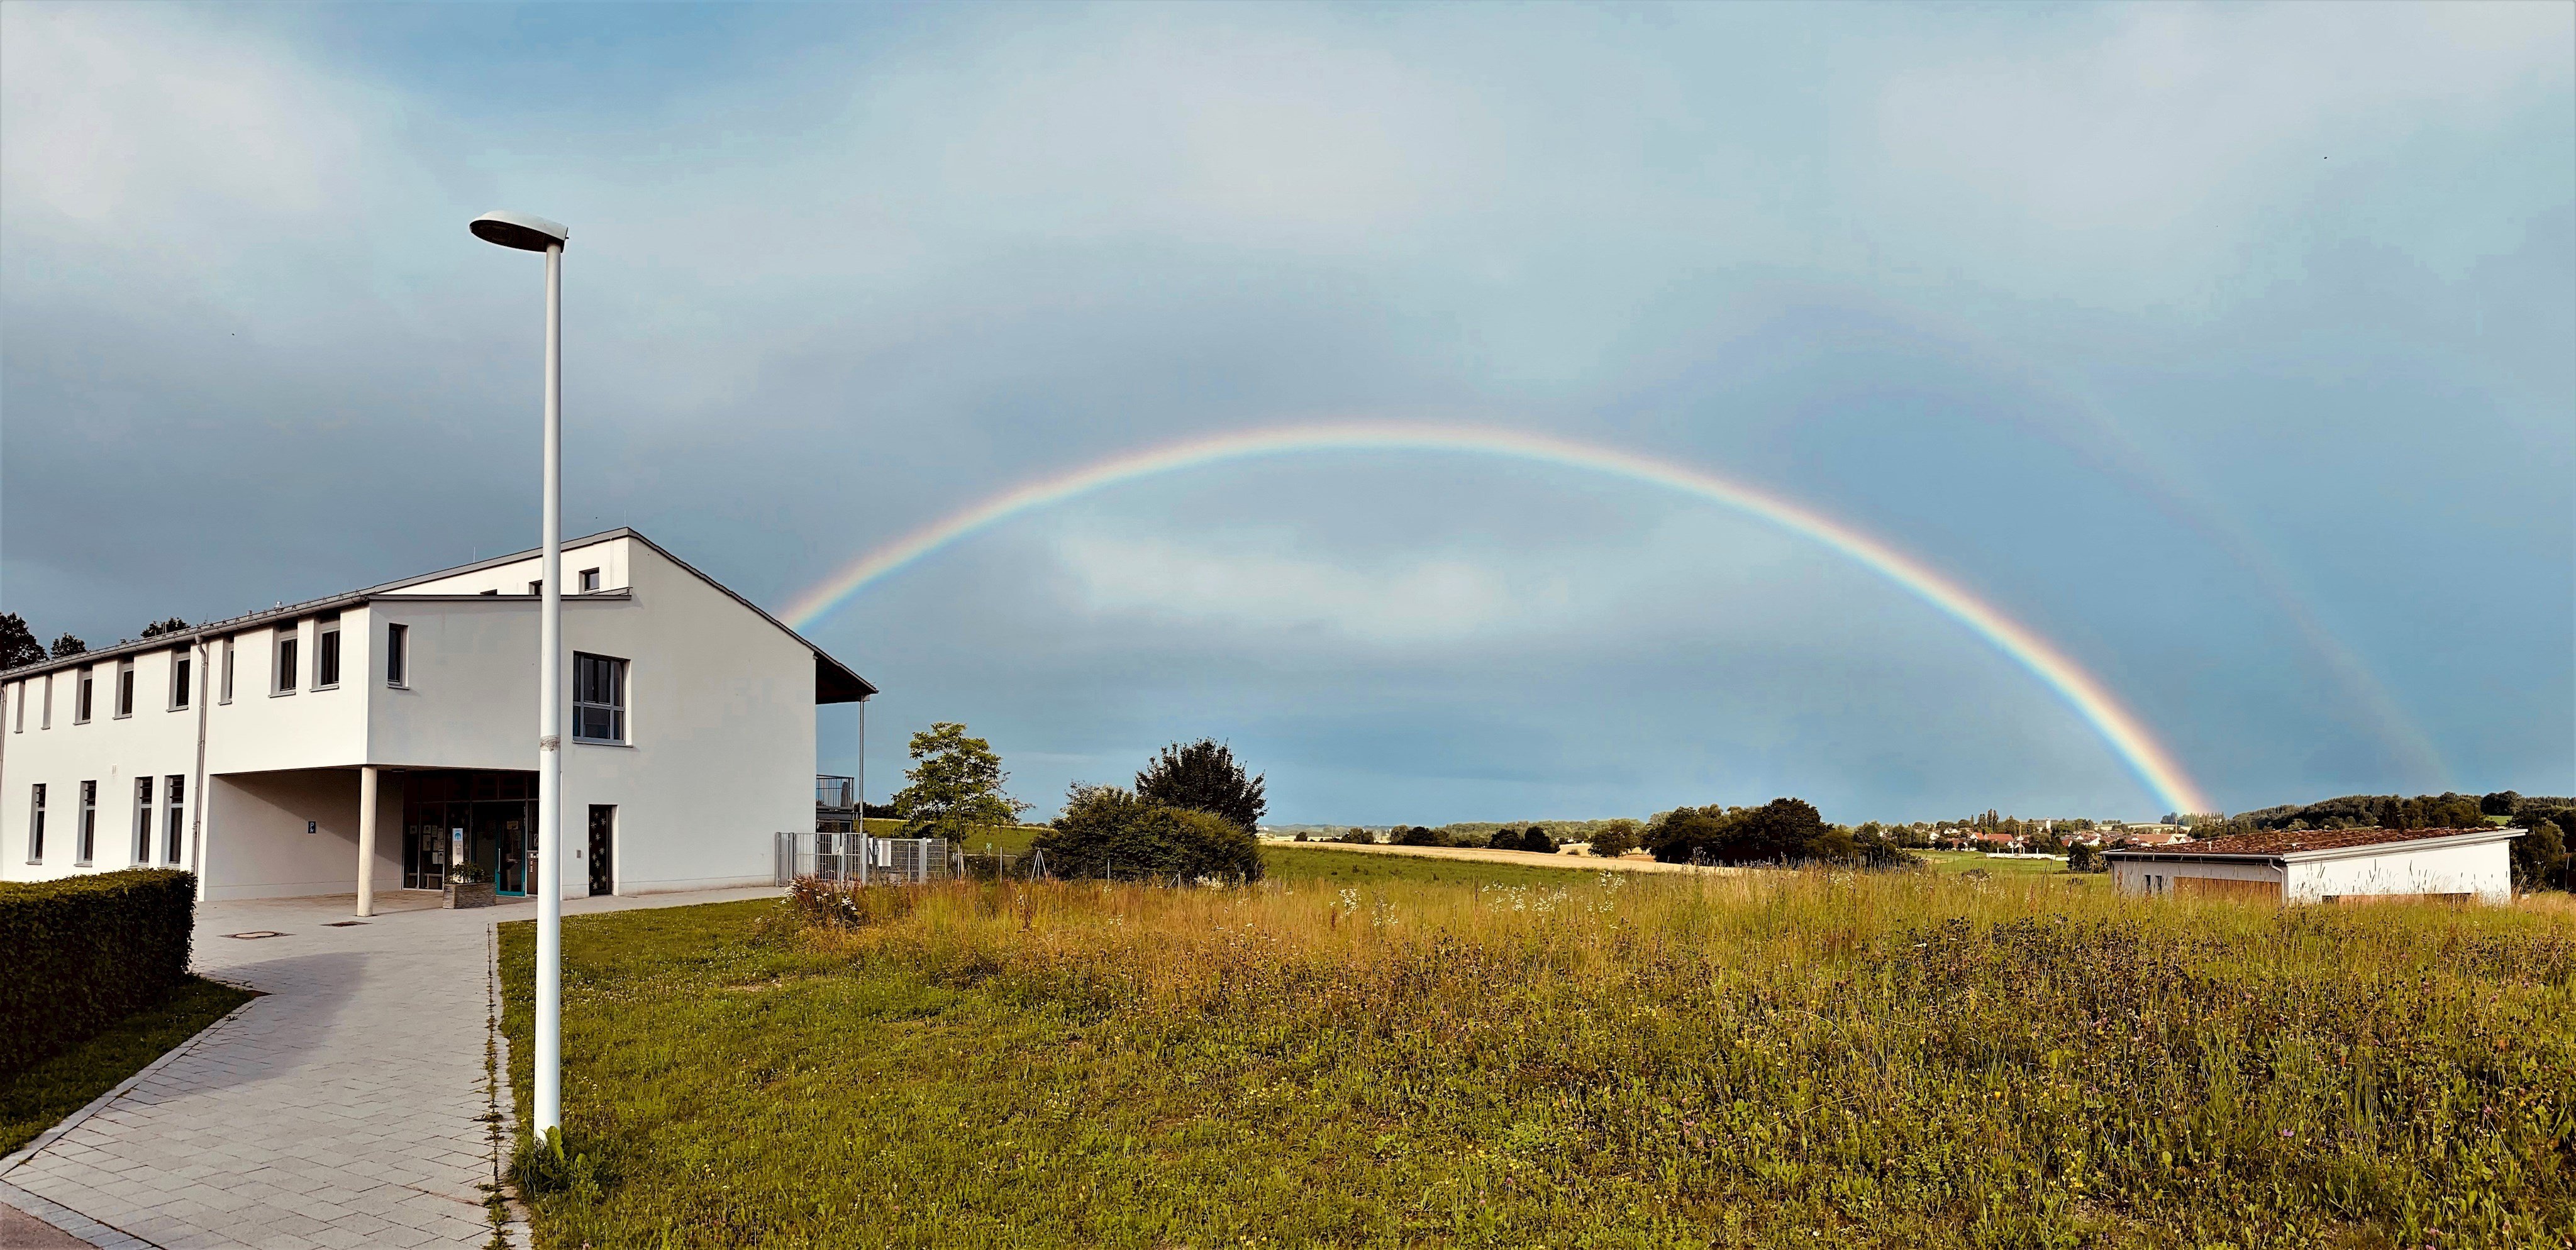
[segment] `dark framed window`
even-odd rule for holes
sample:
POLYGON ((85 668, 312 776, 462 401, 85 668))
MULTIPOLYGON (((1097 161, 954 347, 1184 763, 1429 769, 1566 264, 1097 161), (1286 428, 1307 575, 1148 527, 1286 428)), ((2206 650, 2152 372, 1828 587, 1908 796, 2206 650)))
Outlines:
POLYGON ((543 584, 542 580, 530 581, 528 592, 531 596, 538 596, 543 594, 543 584))
POLYGON ((154 783, 151 776, 136 778, 136 806, 132 863, 139 865, 150 863, 153 823, 152 819, 154 783))
POLYGON ((593 593, 601 589, 602 581, 602 570, 598 568, 580 570, 578 584, 581 593, 593 593))
POLYGON ((220 677, 219 702, 225 704, 232 702, 234 689, 235 651, 234 638, 227 636, 222 642, 220 677))
POLYGON ((185 779, 184 775, 169 775, 164 780, 165 837, 164 862, 173 865, 180 863, 183 839, 184 819, 185 779))
POLYGON ((171 652, 172 680, 169 706, 171 710, 185 710, 191 706, 192 653, 188 650, 182 649, 171 652))
POLYGON ((87 780, 81 783, 76 846, 76 867, 92 864, 96 832, 97 781, 87 780))
POLYGON ((29 838, 28 863, 32 864, 41 863, 44 857, 47 787, 43 782, 31 786, 31 813, 29 838))
POLYGON ((622 743, 626 741, 625 698, 627 660, 581 653, 575 653, 574 737, 576 741, 622 743))
POLYGON ((387 684, 396 687, 408 686, 407 661, 408 625, 400 623, 389 623, 387 627, 387 684))
POLYGON ((273 670, 273 694, 291 694, 295 692, 298 678, 298 665, 300 640, 296 625, 278 628, 275 634, 275 650, 273 670))
POLYGON ((75 724, 88 723, 92 718, 94 690, 94 671, 88 667, 81 667, 76 676, 75 724))
POLYGON ((340 680, 341 644, 340 622, 337 616, 321 618, 317 623, 314 688, 318 690, 338 687, 340 680))
POLYGON ((114 717, 123 718, 130 716, 134 709, 135 679, 135 662, 131 657, 118 660, 114 697, 115 701, 114 717))
POLYGON ((42 701, 40 712, 40 730, 50 729, 51 720, 52 696, 54 681, 53 674, 47 673, 44 678, 42 701))

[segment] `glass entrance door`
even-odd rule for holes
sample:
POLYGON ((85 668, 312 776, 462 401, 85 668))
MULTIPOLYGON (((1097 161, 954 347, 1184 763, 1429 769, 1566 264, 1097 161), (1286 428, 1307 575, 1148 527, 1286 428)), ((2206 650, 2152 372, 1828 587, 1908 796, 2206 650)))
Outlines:
POLYGON ((477 841, 490 848, 497 894, 525 895, 536 880, 536 857, 529 803, 522 801, 487 801, 474 803, 477 841))

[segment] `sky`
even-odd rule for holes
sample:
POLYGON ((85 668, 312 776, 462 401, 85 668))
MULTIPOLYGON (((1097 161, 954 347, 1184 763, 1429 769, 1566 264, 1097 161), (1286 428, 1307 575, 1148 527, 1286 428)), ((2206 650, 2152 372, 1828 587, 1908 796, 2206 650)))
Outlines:
MULTIPOLYGON (((2576 791, 2576 6, 452 6, 0 5, 0 608, 102 645, 170 614, 200 621, 534 546, 538 531, 541 266, 468 236, 470 217, 503 208, 565 221, 566 530, 632 526, 774 611, 873 549, 1021 485, 1177 442, 1322 423, 1411 423, 1542 435, 1725 477, 1874 537, 2014 620, 2101 683, 2225 811, 2359 792, 2576 791)), ((813 622, 808 636, 885 689, 866 713, 870 794, 898 785, 906 734, 951 719, 990 739, 1040 817, 1076 782, 1125 782, 1162 742, 1215 736, 1267 778, 1272 822, 1373 824, 1598 817, 1801 795, 1839 822, 2011 813, 2153 819, 2169 805, 2055 688, 1879 571, 1759 516, 1578 466, 1383 447, 1262 456, 1117 483, 988 525, 878 579, 813 622)), ((819 769, 855 767, 856 716, 823 709, 819 769)))

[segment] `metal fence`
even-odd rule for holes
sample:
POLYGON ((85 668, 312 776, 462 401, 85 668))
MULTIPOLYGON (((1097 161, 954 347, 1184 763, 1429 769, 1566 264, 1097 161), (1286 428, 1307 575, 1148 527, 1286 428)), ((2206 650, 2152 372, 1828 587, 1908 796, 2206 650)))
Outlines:
POLYGON ((801 876, 825 880, 893 884, 912 884, 951 879, 962 874, 957 854, 945 838, 881 838, 841 832, 781 832, 776 834, 776 883, 782 886, 801 876))

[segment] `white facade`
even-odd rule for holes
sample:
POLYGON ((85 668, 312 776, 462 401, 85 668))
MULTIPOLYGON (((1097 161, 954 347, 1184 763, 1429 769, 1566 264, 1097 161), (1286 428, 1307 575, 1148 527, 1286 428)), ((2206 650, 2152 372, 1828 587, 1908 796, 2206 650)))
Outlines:
POLYGON ((2148 896, 2202 894, 2308 903, 2407 898, 2434 898, 2508 904, 2512 898, 2510 844, 2523 830, 2498 830, 2328 831, 2307 835, 2314 841, 2336 841, 2347 831, 2381 835, 2379 839, 2318 847, 2296 845, 2293 834, 2270 838, 2262 850, 2233 850, 2244 838, 2227 838, 2157 850, 2127 850, 2108 853, 2114 885, 2123 894, 2148 896))
MULTIPOLYGON (((433 879, 449 841, 431 836, 449 824, 515 830, 510 804, 532 800, 537 749, 538 558, 530 552, 28 668, 0 679, 0 879, 33 880, 147 864, 197 869, 204 895, 215 899, 353 893, 359 885, 361 770, 376 770, 373 886, 381 891, 433 879), (94 840, 82 855, 83 795, 94 789, 94 840), (83 721, 76 701, 84 672, 92 683, 91 715, 83 721), (35 841, 37 786, 44 794, 42 848, 35 841), (137 844, 139 819, 151 821, 151 838, 137 844), (279 666, 293 643, 292 683, 279 666), (459 795, 447 808, 422 796, 459 795)), ((770 882, 775 832, 812 830, 816 706, 865 698, 874 688, 761 611, 630 530, 568 542, 563 556, 565 649, 599 658, 594 738, 582 733, 579 663, 565 664, 562 802, 566 894, 591 892, 595 822, 604 892, 629 894, 770 882)), ((533 811, 524 832, 494 832, 493 864, 532 887, 533 811)))

